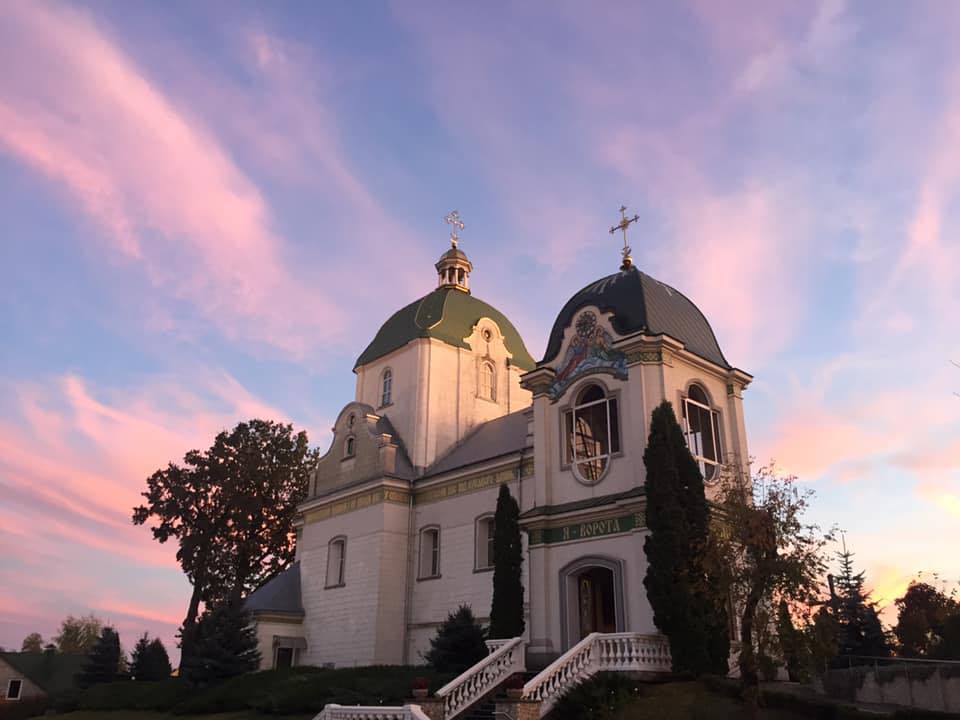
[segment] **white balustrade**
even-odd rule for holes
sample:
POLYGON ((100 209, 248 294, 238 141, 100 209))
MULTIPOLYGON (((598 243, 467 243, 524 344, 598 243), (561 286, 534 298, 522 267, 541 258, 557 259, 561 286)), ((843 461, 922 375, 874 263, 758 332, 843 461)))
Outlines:
POLYGON ((668 643, 664 637, 631 633, 591 633, 524 685, 522 698, 541 701, 540 715, 545 716, 562 696, 574 687, 599 672, 625 672, 630 671, 671 672, 671 658, 668 643))
POLYGON ((484 642, 488 650, 488 654, 491 654, 497 651, 498 649, 514 640, 514 638, 507 638, 503 639, 489 639, 484 642))
POLYGON ((444 717, 448 720, 452 719, 488 694, 513 674, 525 672, 525 644, 520 637, 503 642, 486 657, 436 692, 435 696, 444 700, 444 717))
POLYGON ((375 706, 344 706, 337 704, 328 704, 313 720, 429 720, 428 716, 423 712, 419 705, 410 704, 399 707, 375 706))

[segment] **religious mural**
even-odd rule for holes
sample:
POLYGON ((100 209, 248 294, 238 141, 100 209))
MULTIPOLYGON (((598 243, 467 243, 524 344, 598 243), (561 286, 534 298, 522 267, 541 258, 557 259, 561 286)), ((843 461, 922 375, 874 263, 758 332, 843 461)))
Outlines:
POLYGON ((556 400, 574 380, 588 373, 606 372, 620 379, 627 379, 627 359, 626 354, 613 348, 613 338, 598 322, 595 314, 588 311, 581 314, 576 322, 576 332, 557 371, 556 378, 548 391, 551 400, 556 400))

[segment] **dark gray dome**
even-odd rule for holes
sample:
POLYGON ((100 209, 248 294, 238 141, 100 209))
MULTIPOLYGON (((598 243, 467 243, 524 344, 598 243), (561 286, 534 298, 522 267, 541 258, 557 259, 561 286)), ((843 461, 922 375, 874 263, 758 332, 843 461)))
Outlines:
POLYGON ((673 288, 632 267, 598 280, 579 291, 564 305, 553 325, 546 352, 540 364, 552 361, 559 354, 565 328, 569 326, 578 310, 587 306, 595 306, 603 313, 612 312, 611 325, 621 336, 643 331, 652 335, 667 335, 683 343, 688 351, 725 368, 731 368, 720 348, 712 329, 702 312, 685 296, 673 288))

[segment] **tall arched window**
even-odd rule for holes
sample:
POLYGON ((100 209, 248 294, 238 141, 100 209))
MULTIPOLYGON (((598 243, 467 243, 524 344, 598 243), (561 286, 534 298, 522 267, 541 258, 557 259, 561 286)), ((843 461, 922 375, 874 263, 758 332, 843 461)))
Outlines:
POLYGON ((392 370, 388 368, 383 373, 382 377, 381 400, 381 406, 386 406, 392 404, 392 370))
POLYGON ((618 453, 620 449, 618 405, 616 397, 609 397, 601 386, 592 383, 580 391, 573 407, 564 413, 565 461, 572 467, 577 478, 588 484, 598 482, 608 466, 611 455, 618 453))
POLYGON ((346 538, 341 536, 331 540, 328 545, 328 551, 326 581, 326 588, 343 586, 345 583, 345 554, 346 538))
POLYGON ((476 552, 475 569, 480 570, 489 569, 493 567, 494 561, 494 552, 493 548, 495 529, 494 516, 490 514, 477 519, 475 531, 475 544, 476 552))
POLYGON ((688 389, 688 394, 683 403, 684 428, 689 451, 697 461, 705 482, 715 478, 722 461, 719 426, 719 412, 712 409, 706 392, 700 385, 694 384, 688 389))
POLYGON ((432 527, 421 530, 420 535, 420 550, 419 579, 439 577, 440 573, 440 530, 436 527, 432 527))
POLYGON ((495 400, 495 371, 492 363, 485 361, 480 364, 479 377, 478 394, 481 398, 489 400, 495 400))

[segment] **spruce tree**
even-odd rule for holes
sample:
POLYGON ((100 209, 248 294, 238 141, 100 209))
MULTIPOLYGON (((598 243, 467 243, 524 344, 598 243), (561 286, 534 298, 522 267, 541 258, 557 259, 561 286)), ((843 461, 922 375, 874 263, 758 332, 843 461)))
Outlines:
POLYGON ((494 519, 494 554, 493 590, 489 634, 490 638, 514 638, 522 635, 525 627, 523 615, 524 593, 522 582, 522 547, 519 523, 519 507, 506 484, 502 484, 499 491, 494 519))
POLYGON ((229 601, 205 610, 198 623, 195 650, 192 656, 184 660, 185 674, 190 681, 200 685, 207 685, 258 669, 261 657, 259 652, 255 630, 249 614, 236 604, 229 601))
POLYGON ((865 575, 863 571, 854 573, 853 553, 847 550, 844 543, 843 550, 838 553, 841 569, 840 575, 836 579, 836 598, 835 603, 839 628, 838 649, 840 655, 846 655, 876 657, 886 657, 890 655, 890 645, 881 624, 875 603, 870 600, 870 594, 865 588, 865 575))
POLYGON ((121 651, 119 637, 116 631, 111 627, 104 627, 96 643, 90 653, 78 677, 78 682, 81 687, 89 687, 96 684, 112 682, 117 679, 120 671, 121 651))
POLYGON ((430 640, 430 650, 424 655, 424 659, 439 672, 461 673, 486 656, 485 633, 475 618, 470 607, 464 604, 448 616, 438 629, 436 636, 430 640))
POLYGON ((150 641, 146 632, 137 643, 132 653, 130 673, 135 681, 156 681, 170 677, 172 669, 167 652, 160 639, 156 638, 150 641))
POLYGON ((644 583, 657 627, 666 635, 670 643, 674 671, 698 675, 708 672, 726 673, 729 650, 726 612, 711 579, 704 570, 703 558, 707 543, 709 511, 699 468, 690 454, 670 403, 664 400, 653 412, 650 433, 644 456, 646 471, 646 522, 650 532, 644 545, 648 566, 644 583))

